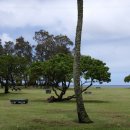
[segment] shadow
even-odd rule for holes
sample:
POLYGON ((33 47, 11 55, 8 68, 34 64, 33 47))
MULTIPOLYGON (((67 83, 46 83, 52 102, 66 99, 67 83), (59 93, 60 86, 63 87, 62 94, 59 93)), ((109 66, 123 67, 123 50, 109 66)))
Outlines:
MULTIPOLYGON (((84 103, 110 103, 110 101, 96 100, 84 100, 84 103)), ((70 101, 66 101, 56 102, 52 102, 55 103, 76 103, 76 101, 74 100, 68 100, 70 101)), ((44 99, 45 100, 32 100, 35 102, 39 102, 50 103, 48 101, 44 99)))
POLYGON ((6 93, 0 93, 0 96, 5 96, 14 95, 18 95, 16 94, 21 95, 25 94, 27 93, 16 92, 12 92, 14 93, 10 92, 8 93, 4 94, 6 93))
POLYGON ((106 101, 98 100, 86 100, 83 102, 88 103, 110 103, 110 101, 106 101))
POLYGON ((0 96, 5 96, 9 94, 8 92, 8 94, 0 93, 0 96))
MULTIPOLYGON (((84 103, 110 103, 110 101, 97 100, 84 100, 84 103)), ((69 101, 65 101, 62 103, 76 103, 76 101, 75 100, 71 100, 69 101)))
POLYGON ((88 124, 86 125, 92 124, 95 122, 93 121, 86 123, 78 123, 80 122, 76 119, 72 121, 78 125, 83 124, 81 125, 85 125, 88 124))
POLYGON ((47 103, 47 100, 37 99, 35 100, 30 100, 30 102, 41 103, 47 103))

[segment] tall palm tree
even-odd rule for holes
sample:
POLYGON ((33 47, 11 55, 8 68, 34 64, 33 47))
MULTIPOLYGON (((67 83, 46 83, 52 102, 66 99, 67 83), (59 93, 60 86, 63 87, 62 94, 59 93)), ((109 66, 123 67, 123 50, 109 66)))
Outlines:
POLYGON ((73 72, 74 78, 74 87, 76 98, 77 107, 77 111, 79 123, 92 123, 92 122, 87 114, 87 113, 84 106, 83 98, 81 92, 82 90, 80 86, 80 55, 81 39, 82 32, 83 16, 83 0, 77 0, 78 12, 78 16, 77 27, 76 32, 75 45, 74 60, 73 72))

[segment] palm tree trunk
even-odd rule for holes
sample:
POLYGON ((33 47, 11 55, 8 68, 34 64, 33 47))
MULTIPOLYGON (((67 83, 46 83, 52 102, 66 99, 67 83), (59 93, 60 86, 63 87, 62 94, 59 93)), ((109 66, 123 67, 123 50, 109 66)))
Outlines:
POLYGON ((92 123, 92 122, 89 118, 86 112, 84 105, 83 98, 81 92, 82 88, 81 90, 80 83, 80 54, 81 38, 82 32, 83 16, 83 0, 77 0, 78 8, 78 19, 76 32, 75 45, 74 60, 73 72, 74 78, 74 87, 76 98, 77 107, 77 111, 79 123, 92 123))

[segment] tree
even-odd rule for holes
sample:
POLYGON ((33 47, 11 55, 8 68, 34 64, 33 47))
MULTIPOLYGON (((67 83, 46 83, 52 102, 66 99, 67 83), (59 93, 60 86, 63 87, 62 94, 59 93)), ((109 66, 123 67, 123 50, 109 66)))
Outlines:
MULTIPOLYGON (((57 55, 52 61, 52 58, 50 64, 47 64, 46 67, 44 65, 44 70, 48 69, 48 77, 52 77, 51 80, 49 78, 49 83, 50 81, 53 85, 52 87, 50 83, 50 85, 55 93, 55 94, 57 97, 56 99, 54 96, 49 98, 49 102, 54 102, 70 100, 73 98, 76 98, 76 96, 75 94, 64 98, 63 97, 66 93, 69 87, 69 85, 72 81, 72 62, 73 58, 69 56, 69 57, 64 54, 65 55, 57 55), (61 91, 60 92, 60 94, 58 94, 57 90, 61 91), (62 83, 62 86, 60 85, 61 86, 58 85, 62 83), (68 85, 65 84, 69 83, 68 84, 68 85)), ((81 84, 81 86, 85 84, 88 86, 86 88, 82 88, 81 93, 85 92, 87 89, 93 85, 93 83, 97 82, 101 83, 105 82, 109 82, 111 81, 110 78, 109 68, 105 65, 107 64, 97 59, 92 58, 89 56, 81 56, 80 63, 80 75, 83 79, 84 77, 85 82, 81 84)))
POLYGON ((82 90, 80 86, 80 54, 81 38, 82 29, 83 17, 83 0, 77 0, 78 12, 78 19, 76 33, 75 43, 74 54, 74 62, 73 69, 74 85, 74 89, 76 97, 77 111, 79 123, 92 123, 92 122, 87 114, 86 110, 85 110, 82 94, 81 92, 82 90))
MULTIPOLYGON (((26 60, 26 66, 28 61, 28 66, 31 64, 32 60, 32 47, 28 41, 25 41, 23 37, 20 37, 16 39, 15 50, 15 55, 19 57, 27 59, 26 60)), ((25 85, 26 87, 26 82, 28 77, 27 73, 23 73, 25 74, 21 76, 24 77, 25 85)), ((21 86, 22 84, 22 79, 21 81, 21 86)))
POLYGON ((12 57, 8 55, 3 55, 1 56, 0 57, 0 78, 1 80, 0 81, 3 86, 5 86, 5 90, 4 93, 9 93, 9 90, 8 92, 9 88, 9 85, 10 75, 13 68, 12 65, 14 59, 12 59, 12 57))
POLYGON ((16 43, 14 49, 15 47, 15 54, 20 57, 25 57, 30 63, 32 59, 32 47, 27 40, 26 42, 23 37, 20 37, 16 39, 16 43))
MULTIPOLYGON (((29 69, 29 75, 31 82, 34 86, 38 80, 39 84, 41 79, 45 88, 49 88, 51 87, 55 94, 55 96, 51 96, 48 100, 50 102, 59 102, 63 101, 70 100, 73 98, 76 98, 75 94, 67 97, 65 95, 69 87, 71 82, 72 82, 73 74, 72 67, 73 69, 73 57, 70 55, 63 54, 60 54, 56 55, 49 60, 42 62, 39 61, 33 62, 29 69)), ((82 93, 87 90, 87 89, 93 85, 93 83, 97 82, 101 83, 106 82, 110 82, 110 76, 109 69, 106 65, 106 64, 99 60, 92 58, 89 56, 81 56, 80 67, 80 76, 86 81, 81 85, 87 84, 87 87, 82 89, 81 93, 82 93)))
POLYGON ((109 82, 111 81, 110 77, 111 75, 109 71, 109 68, 105 65, 107 64, 97 59, 92 58, 89 56, 81 56, 80 63, 81 77, 84 78, 85 81, 82 84, 81 82, 81 86, 85 85, 86 83, 87 85, 87 87, 83 89, 82 87, 82 91, 83 92, 87 90, 87 89, 93 85, 93 83, 98 82, 101 84, 101 83, 105 82, 109 82))
POLYGON ((72 42, 67 36, 61 35, 56 36, 49 34, 49 32, 43 30, 39 30, 41 31, 35 32, 34 40, 38 43, 35 49, 36 51, 36 59, 38 59, 40 61, 45 61, 50 59, 55 55, 60 53, 69 54, 71 53, 70 48, 68 48, 74 44, 72 42))
POLYGON ((58 35, 54 37, 55 45, 55 50, 54 54, 56 55, 57 54, 62 54, 60 53, 66 54, 70 54, 71 52, 70 46, 74 45, 73 44, 73 42, 66 36, 62 35, 58 35))
POLYGON ((8 55, 13 55, 14 53, 14 43, 10 41, 6 42, 5 41, 4 49, 4 53, 8 55))
POLYGON ((0 40, 0 55, 3 55, 4 51, 2 44, 1 38, 0 40))
POLYGON ((61 54, 57 54, 49 60, 42 62, 35 62, 31 65, 30 70, 30 78, 34 80, 32 81, 35 82, 39 80, 40 79, 42 79, 44 84, 45 88, 49 88, 51 87, 54 92, 56 96, 55 98, 54 96, 47 99, 49 100, 47 101, 52 102, 58 102, 66 100, 67 99, 63 97, 68 89, 70 85, 72 79, 73 71, 73 59, 71 55, 61 54))
POLYGON ((33 85, 33 86, 37 85, 36 81, 41 80, 39 79, 43 78, 44 73, 43 70, 44 72, 43 64, 45 63, 38 61, 34 61, 28 69, 29 78, 29 82, 28 85, 33 85))
POLYGON ((36 51, 36 56, 39 61, 43 61, 47 60, 51 57, 54 52, 54 44, 53 35, 51 35, 46 31, 41 30, 37 32, 35 32, 34 40, 38 43, 35 49, 36 51))
POLYGON ((130 75, 129 75, 124 78, 124 82, 130 82, 130 75))
POLYGON ((62 54, 58 54, 57 56, 56 54, 53 58, 46 62, 48 64, 45 64, 44 69, 45 73, 45 77, 48 82, 48 86, 52 86, 51 87, 54 92, 56 96, 57 97, 52 96, 49 98, 48 99, 49 102, 58 102, 67 100, 69 99, 63 96, 67 93, 66 92, 70 86, 71 81, 72 83, 73 71, 73 59, 71 55, 62 54))
POLYGON ((16 81, 16 79, 22 76, 22 75, 25 70, 25 66, 26 60, 24 58, 10 55, 3 55, 1 56, 0 57, 0 82, 5 88, 4 94, 5 93, 9 93, 9 88, 10 84, 11 86, 15 87, 17 79, 16 81))

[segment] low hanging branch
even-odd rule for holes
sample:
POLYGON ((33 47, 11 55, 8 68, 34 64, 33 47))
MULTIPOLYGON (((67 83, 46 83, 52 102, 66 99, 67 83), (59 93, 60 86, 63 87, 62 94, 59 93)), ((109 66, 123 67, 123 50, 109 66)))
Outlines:
POLYGON ((59 96, 57 92, 53 86, 52 89, 54 91, 56 96, 59 97, 59 96))
MULTIPOLYGON (((93 80, 92 79, 90 85, 89 85, 84 89, 83 89, 79 95, 86 91, 88 88, 92 86, 93 80)), ((71 96, 69 96, 66 98, 63 99, 65 100, 70 100, 74 98, 76 98, 75 94, 71 96)))
MULTIPOLYGON (((67 101, 67 100, 71 100, 71 99, 76 98, 76 95, 75 94, 71 96, 69 96, 65 98, 60 98, 63 97, 63 95, 65 95, 66 92, 69 87, 69 86, 66 87, 63 87, 63 89, 60 89, 60 90, 62 90, 60 94, 57 93, 56 89, 54 87, 52 87, 52 91, 53 90, 56 96, 57 96, 57 98, 55 98, 54 96, 51 96, 50 98, 48 98, 48 102, 59 102, 59 101, 67 101)), ((91 79, 90 85, 87 86, 87 87, 81 91, 81 93, 79 95, 86 91, 87 89, 92 86, 93 80, 91 79)), ((86 83, 86 82, 85 82, 86 83)), ((56 88, 57 88, 57 87, 56 88)), ((58 90, 59 90, 59 89, 58 90)))

